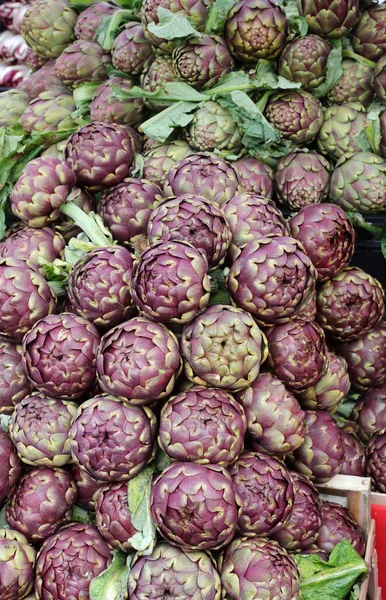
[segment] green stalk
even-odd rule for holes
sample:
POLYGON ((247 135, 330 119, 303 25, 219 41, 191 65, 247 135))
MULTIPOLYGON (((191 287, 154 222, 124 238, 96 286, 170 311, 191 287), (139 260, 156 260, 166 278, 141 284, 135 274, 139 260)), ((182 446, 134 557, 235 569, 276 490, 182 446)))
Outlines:
POLYGON ((84 232, 87 236, 96 246, 103 247, 109 247, 114 246, 97 225, 91 216, 86 213, 72 202, 65 202, 60 209, 63 213, 70 217, 84 232))
POLYGON ((343 57, 347 58, 351 58, 356 61, 367 65, 372 68, 375 68, 376 64, 376 63, 368 59, 349 50, 345 49, 343 49, 342 54, 343 57))

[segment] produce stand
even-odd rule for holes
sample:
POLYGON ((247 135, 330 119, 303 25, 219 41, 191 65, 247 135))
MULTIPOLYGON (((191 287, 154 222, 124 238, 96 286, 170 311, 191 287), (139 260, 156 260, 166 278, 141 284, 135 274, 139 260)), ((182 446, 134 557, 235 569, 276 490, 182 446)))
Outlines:
MULTIPOLYGON (((377 492, 371 492, 371 515, 375 522, 376 526, 376 551, 378 558, 378 565, 380 566, 379 573, 379 583, 382 589, 386 590, 386 573, 383 567, 386 563, 386 538, 385 534, 386 528, 386 494, 377 492)), ((385 597, 385 591, 383 593, 383 597, 385 597)))

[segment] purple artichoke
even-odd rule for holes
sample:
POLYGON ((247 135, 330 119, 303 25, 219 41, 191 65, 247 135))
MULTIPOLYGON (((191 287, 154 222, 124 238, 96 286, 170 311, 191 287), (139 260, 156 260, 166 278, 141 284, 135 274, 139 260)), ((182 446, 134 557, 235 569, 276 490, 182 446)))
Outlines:
POLYGON ((381 492, 386 493, 386 429, 383 429, 370 438, 366 451, 366 475, 371 477, 374 488, 381 492))
POLYGON ((317 271, 317 278, 319 282, 332 278, 348 265, 354 253, 355 230, 343 209, 328 203, 305 206, 289 220, 289 225, 292 236, 303 244, 305 250, 317 271))
POLYGON ((167 144, 157 144, 145 153, 143 171, 143 177, 156 184, 163 185, 166 177, 170 170, 175 164, 193 153, 193 151, 186 141, 177 140, 167 144))
POLYGON ((155 323, 143 317, 136 317, 115 327, 103 336, 98 350, 97 363, 97 372, 100 385, 105 392, 130 400, 131 404, 148 404, 158 399, 170 395, 174 387, 175 381, 181 370, 181 359, 177 340, 174 334, 163 325, 159 323, 155 323))
POLYGON ((258 452, 266 452, 281 456, 290 453, 303 443, 306 432, 306 426, 304 420, 305 415, 294 395, 286 389, 282 382, 270 373, 260 373, 248 388, 237 394, 236 398, 244 408, 247 420, 247 431, 251 439, 251 447, 258 452))
POLYGON ((57 58, 54 71, 54 75, 60 79, 64 85, 71 88, 76 87, 88 82, 97 82, 107 80, 107 68, 111 63, 111 55, 105 51, 98 43, 91 41, 79 39, 75 41, 70 45, 65 48, 61 55, 57 58))
POLYGON ((290 474, 292 479, 294 498, 293 508, 286 522, 271 537, 289 552, 302 551, 317 540, 322 519, 321 516, 321 500, 317 489, 308 478, 301 474, 291 470, 290 474))
POLYGON ((352 417, 356 422, 359 428, 358 434, 361 440, 365 443, 375 434, 386 427, 386 383, 378 387, 372 387, 365 392, 359 402, 356 403, 354 407, 352 417))
POLYGON ((231 541, 235 533, 237 517, 237 502, 235 492, 230 475, 224 468, 218 465, 203 465, 191 463, 176 462, 165 469, 153 483, 150 501, 153 519, 161 535, 170 542, 185 549, 219 549, 231 541))
POLYGON ((327 62, 331 49, 327 41, 315 35, 306 35, 301 37, 296 38, 287 44, 278 61, 278 74, 287 79, 301 84, 302 88, 307 91, 311 92, 317 88, 325 82, 327 70, 327 62))
POLYGON ((67 91, 60 92, 55 88, 44 91, 30 102, 20 121, 24 130, 30 133, 35 134, 54 132, 65 130, 73 130, 77 126, 71 114, 76 110, 76 105, 72 95, 67 91))
POLYGON ((311 93, 300 90, 289 90, 271 96, 265 108, 265 115, 267 119, 280 133, 282 137, 298 145, 310 143, 317 135, 324 119, 322 105, 311 93))
POLYGON ((91 387, 94 383, 96 375, 96 353, 100 337, 96 327, 84 318, 64 311, 59 315, 51 315, 42 319, 32 327, 23 340, 23 362, 26 373, 31 382, 40 392, 53 398, 68 399, 77 399, 82 397, 91 387))
POLYGON ((19 600, 25 597, 32 588, 34 579, 34 569, 36 554, 35 550, 28 542, 27 538, 22 534, 17 531, 10 529, 0 529, 0 593, 2 600, 19 600))
POLYGON ((215 152, 215 150, 220 151, 227 151, 236 154, 240 151, 242 144, 242 133, 232 116, 229 110, 217 102, 209 100, 202 104, 202 106, 196 110, 188 128, 186 138, 192 148, 199 151, 215 152))
POLYGON ((292 209, 297 210, 307 205, 321 202, 327 199, 329 183, 329 162, 322 156, 314 152, 305 152, 301 150, 297 150, 289 153, 278 161, 276 166, 275 181, 275 189, 279 202, 292 209))
POLYGON ((191 323, 183 328, 181 343, 181 352, 184 359, 185 373, 189 380, 199 385, 218 387, 233 392, 246 388, 255 380, 259 372, 261 363, 266 359, 267 354, 266 339, 250 314, 240 309, 225 305, 212 305, 191 323))
POLYGON ((372 61, 376 61, 386 52, 386 9, 385 5, 379 5, 373 4, 368 9, 363 11, 351 35, 351 44, 355 52, 372 61))
POLYGON ((121 483, 119 482, 106 485, 98 489, 95 495, 95 503, 96 525, 100 533, 112 548, 128 552, 132 549, 129 539, 137 533, 137 531, 132 523, 131 515, 128 504, 128 488, 126 482, 121 483))
POLYGON ((95 478, 108 482, 125 481, 134 478, 153 457, 153 445, 155 432, 156 420, 151 410, 147 407, 140 407, 130 404, 122 399, 107 395, 99 395, 83 403, 80 407, 70 429, 71 451, 74 461, 95 478))
POLYGON ((365 474, 365 465, 366 461, 365 456, 365 449, 356 434, 348 430, 341 429, 341 432, 343 444, 343 450, 344 454, 340 472, 341 475, 350 475, 359 477, 363 477, 365 474))
POLYGON ((205 464, 219 464, 226 467, 235 461, 243 449, 247 424, 243 408, 235 401, 231 395, 221 389, 194 386, 172 397, 166 402, 161 411, 159 429, 159 444, 172 460, 205 464))
POLYGON ((374 92, 372 85, 373 70, 371 66, 356 60, 348 59, 343 59, 341 65, 343 73, 336 85, 327 93, 326 97, 329 105, 356 102, 360 103, 363 107, 368 107, 373 100, 374 92))
POLYGON ((321 514, 322 512, 322 522, 316 542, 316 546, 321 550, 323 550, 330 554, 336 545, 344 539, 348 540, 359 554, 363 557, 365 554, 366 545, 363 532, 354 519, 349 510, 340 504, 324 500, 322 503, 321 514))
POLYGON ((358 136, 366 127, 368 120, 366 110, 360 103, 347 103, 345 104, 333 105, 326 109, 324 115, 324 121, 319 131, 318 135, 317 144, 320 151, 335 159, 339 159, 347 153, 357 152, 361 152, 361 144, 358 140, 358 136))
POLYGON ((71 470, 72 476, 76 484, 78 495, 76 504, 88 511, 95 512, 95 494, 101 487, 105 485, 105 482, 101 480, 95 479, 85 470, 76 464, 74 464, 71 470))
POLYGON ((77 14, 75 10, 71 8, 66 0, 36 0, 29 7, 23 18, 21 25, 21 32, 29 47, 39 56, 46 58, 55 58, 59 56, 75 37, 74 28, 77 18, 77 14))
POLYGON ((229 73, 234 67, 234 61, 226 43, 224 39, 219 36, 213 36, 204 34, 200 37, 192 38, 182 42, 173 52, 174 66, 179 77, 197 89, 208 88, 214 87, 221 77, 229 73))
POLYGON ((110 548, 95 526, 79 523, 73 523, 60 529, 57 533, 49 537, 43 544, 37 557, 36 568, 35 593, 39 598, 61 600, 77 600, 89 598, 89 589, 92 579, 107 569, 112 559, 110 548))
POLYGON ((22 468, 22 464, 17 455, 16 450, 8 434, 0 431, 0 452, 2 459, 0 462, 0 506, 9 497, 10 497, 21 474, 22 468))
POLYGON ((33 227, 44 227, 57 219, 60 213, 60 207, 66 200, 75 183, 75 176, 70 167, 64 162, 54 157, 46 156, 37 158, 27 163, 13 189, 11 195, 11 206, 13 213, 25 223, 33 227))
POLYGON ((240 183, 240 189, 243 191, 248 192, 268 198, 273 198, 273 169, 267 164, 251 156, 244 156, 233 163, 233 166, 238 176, 240 183))
POLYGON ((68 90, 62 83, 59 78, 54 76, 55 60, 51 60, 33 73, 29 74, 28 78, 24 79, 19 85, 18 89, 21 89, 27 93, 31 100, 37 97, 41 93, 47 90, 54 89, 59 93, 68 92, 68 90))
POLYGON ((373 79, 373 88, 376 95, 379 99, 385 102, 386 98, 386 67, 385 56, 382 56, 377 62, 374 70, 373 79))
POLYGON ((300 15, 307 20, 309 32, 324 37, 328 37, 333 39, 340 38, 348 34, 351 29, 357 22, 359 14, 359 0, 300 0, 298 3, 300 15))
POLYGON ((210 297, 210 281, 208 275, 208 262, 204 254, 188 242, 171 240, 154 244, 145 250, 134 262, 131 285, 133 300, 141 314, 150 319, 162 323, 177 323, 184 324, 189 322, 205 309, 210 297))
POLYGON ((40 257, 50 263, 61 256, 65 246, 65 241, 62 235, 58 232, 49 227, 43 227, 38 229, 33 227, 23 227, 9 236, 5 241, 1 249, 1 257, 7 257, 11 256, 21 260, 28 261, 28 266, 35 268, 40 271, 43 276, 45 273, 44 269, 39 263, 40 257))
POLYGON ((112 63, 115 69, 119 70, 134 76, 137 76, 147 69, 154 60, 154 56, 152 47, 146 39, 141 23, 135 22, 129 22, 121 32, 115 37, 112 52, 112 63))
POLYGON ((144 101, 140 98, 128 98, 121 100, 115 98, 114 93, 115 86, 119 87, 120 90, 125 91, 130 90, 134 85, 134 81, 130 79, 114 76, 103 82, 96 90, 90 105, 90 115, 91 121, 98 121, 104 123, 115 123, 127 125, 134 127, 138 126, 142 122, 144 115, 144 101))
POLYGON ((384 293, 380 282, 357 267, 347 267, 332 279, 322 284, 319 288, 317 294, 317 319, 326 333, 338 341, 349 342, 361 338, 377 325, 385 311, 384 302, 384 293))
POLYGON ((341 432, 336 422, 330 414, 323 410, 311 411, 309 410, 305 412, 305 420, 308 430, 305 436, 305 441, 300 447, 295 450, 290 458, 290 463, 293 468, 318 483, 324 482, 329 480, 335 475, 339 473, 344 455, 341 432))
POLYGON ((165 200, 153 209, 150 218, 147 231, 149 244, 153 245, 159 242, 180 241, 186 241, 199 250, 205 255, 208 261, 209 268, 214 268, 223 263, 232 237, 230 228, 222 210, 215 204, 202 197, 195 195, 187 194, 165 200))
MULTIPOLYGON (((142 73, 140 81, 143 90, 147 92, 155 92, 159 90, 166 92, 164 85, 171 82, 179 81, 179 78, 176 72, 174 62, 171 57, 157 56, 150 65, 148 69, 142 73)), ((164 99, 153 99, 155 100, 146 99, 145 102, 149 109, 156 112, 160 112, 167 106, 171 106, 171 101, 164 99)))
POLYGON ((103 1, 93 1, 90 5, 85 8, 79 15, 75 23, 74 32, 77 39, 92 41, 97 41, 97 29, 101 22, 107 17, 112 15, 116 11, 115 7, 103 1))
POLYGON ((166 177, 164 188, 164 192, 165 196, 173 195, 178 196, 184 194, 196 194, 216 203, 221 206, 235 195, 239 184, 238 178, 236 172, 231 165, 221 158, 211 153, 198 153, 190 155, 176 163, 169 171, 166 177))
POLYGON ((22 361, 22 350, 21 345, 17 344, 5 336, 0 335, 0 414, 12 414, 16 405, 26 396, 31 392, 31 385, 24 371, 22 361))
POLYGON ((6 510, 6 519, 10 527, 24 534, 31 543, 39 543, 56 532, 58 528, 71 518, 73 508, 77 495, 76 485, 70 474, 62 469, 55 469, 47 467, 40 467, 28 471, 18 482, 6 510))

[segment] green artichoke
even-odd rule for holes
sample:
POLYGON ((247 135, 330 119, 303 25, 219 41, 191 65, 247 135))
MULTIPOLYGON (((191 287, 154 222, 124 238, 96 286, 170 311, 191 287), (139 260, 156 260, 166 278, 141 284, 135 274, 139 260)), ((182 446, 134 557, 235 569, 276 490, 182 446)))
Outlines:
POLYGON ((18 124, 22 115, 27 108, 30 101, 30 98, 27 92, 19 89, 10 89, 2 92, 0 95, 0 127, 11 127, 18 124))
POLYGON ((156 184, 163 185, 166 177, 172 167, 177 163, 193 153, 192 148, 185 142, 181 140, 171 142, 170 144, 155 145, 147 152, 145 153, 144 158, 143 177, 156 184))
POLYGON ((324 157, 314 152, 305 152, 300 149, 289 153, 277 161, 276 165, 275 180, 275 187, 277 198, 281 203, 290 208, 296 210, 310 204, 322 202, 327 199, 329 183, 329 163, 324 157))
POLYGON ((300 15, 306 19, 308 24, 308 29, 310 33, 334 39, 346 36, 352 28, 357 22, 359 14, 359 0, 298 0, 298 4, 300 15))
POLYGON ((104 51, 98 43, 85 40, 77 40, 65 48, 61 55, 57 58, 54 71, 54 75, 58 77, 67 87, 77 87, 84 83, 91 82, 98 82, 107 79, 107 68, 111 63, 111 55, 104 51))
POLYGON ((288 139, 295 144, 306 144, 311 141, 316 137, 323 122, 323 111, 321 103, 309 92, 298 90, 291 90, 289 91, 281 92, 270 97, 265 110, 265 115, 267 119, 273 126, 277 128, 283 138, 288 139))
POLYGON ((372 87, 373 69, 372 67, 362 62, 350 59, 344 59, 341 64, 343 73, 336 85, 327 93, 326 98, 329 105, 357 102, 367 108, 371 103, 374 95, 374 91, 372 87))
POLYGON ((363 11, 358 22, 351 35, 351 44, 355 52, 374 62, 378 60, 386 52, 386 8, 384 4, 378 5, 376 4, 363 11))
POLYGON ((358 103, 348 103, 344 104, 333 105, 326 109, 324 117, 324 121, 318 133, 317 144, 320 151, 338 160, 346 153, 361 152, 361 147, 360 143, 356 138, 365 128, 367 121, 367 115, 364 107, 358 103))
POLYGON ((302 88, 310 92, 322 84, 326 80, 327 62, 331 49, 327 41, 315 35, 307 35, 295 39, 286 46, 278 61, 278 72, 282 77, 301 84, 302 88))
POLYGON ((121 32, 115 37, 112 52, 112 63, 115 69, 125 72, 133 76, 137 76, 147 69, 155 59, 152 47, 145 37, 143 29, 141 24, 136 22, 129 22, 121 32))
POLYGON ((49 89, 40 94, 30 102, 21 118, 21 123, 24 129, 30 133, 38 133, 55 132, 64 130, 72 130, 77 127, 76 123, 72 117, 72 113, 77 109, 72 94, 68 93, 59 93, 54 89, 49 89))
POLYGON ((229 73, 234 67, 234 60, 226 44, 224 39, 219 36, 204 35, 197 38, 190 38, 175 49, 173 53, 173 58, 176 71, 179 77, 197 89, 204 89, 213 87, 219 80, 223 76, 229 73))
POLYGON ((28 542, 27 538, 22 534, 14 529, 0 529, 0 592, 2 600, 18 600, 25 597, 32 588, 34 580, 34 568, 36 555, 36 551, 28 542))
POLYGON ((58 57, 63 51, 75 38, 74 28, 77 18, 77 12, 71 8, 66 0, 36 0, 29 8, 24 16, 21 28, 21 32, 25 40, 37 55, 49 59, 58 57))
POLYGON ((210 100, 205 102, 201 107, 197 109, 187 131, 187 140, 191 147, 199 151, 228 151, 237 154, 241 147, 243 134, 227 109, 222 107, 219 103, 210 100))

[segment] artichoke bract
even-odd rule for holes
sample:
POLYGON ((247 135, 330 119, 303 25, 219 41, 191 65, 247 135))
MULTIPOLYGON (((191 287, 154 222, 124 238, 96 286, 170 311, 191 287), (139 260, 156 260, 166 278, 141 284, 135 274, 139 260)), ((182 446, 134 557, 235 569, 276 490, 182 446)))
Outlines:
POLYGON ((77 488, 78 494, 76 504, 88 511, 95 512, 95 493, 103 486, 107 484, 104 481, 93 478, 89 473, 78 465, 74 464, 71 469, 71 472, 77 488))
POLYGON ((8 528, 6 529, 0 529, 0 592, 2 600, 18 600, 25 597, 28 592, 32 589, 34 580, 34 568, 36 556, 36 551, 28 542, 27 538, 19 532, 8 528))
POLYGON ((54 157, 46 156, 37 158, 27 163, 20 175, 11 193, 11 207, 14 214, 26 224, 33 227, 44 227, 58 218, 61 206, 66 200, 75 183, 75 176, 70 167, 63 161, 54 157))
MULTIPOLYGON (((180 161, 187 157, 188 155, 193 153, 193 151, 186 141, 177 140, 168 144, 159 144, 147 151, 144 156, 143 177, 156 184, 163 185, 167 174, 176 162, 180 161)), ((172 191, 167 195, 173 195, 172 191)))
POLYGON ((77 87, 82 84, 88 82, 97 82, 107 79, 107 68, 111 63, 111 57, 109 53, 105 52, 101 46, 95 42, 84 40, 76 40, 63 51, 56 61, 54 73, 67 87, 77 87))
POLYGON ((150 500, 152 515, 154 521, 161 535, 168 541, 185 549, 211 550, 221 548, 232 540, 235 533, 237 517, 237 502, 235 492, 229 472, 219 465, 203 465, 191 463, 176 462, 165 469, 153 483, 150 500))
POLYGON ((92 398, 81 405, 70 429, 71 451, 74 461, 94 477, 108 482, 121 481, 127 481, 139 473, 153 457, 153 446, 156 423, 154 415, 148 407, 138 407, 116 397, 107 395, 100 395, 92 398))
POLYGON ((49 132, 55 132, 63 130, 73 130, 77 126, 72 117, 72 113, 77 109, 72 94, 64 92, 59 94, 56 89, 48 89, 40 94, 31 101, 23 114, 21 118, 21 123, 24 129, 30 133, 49 132))
POLYGON ((352 32, 351 39, 351 43, 354 51, 372 61, 377 61, 383 55, 386 50, 386 7, 383 5, 371 5, 368 9, 363 11, 356 26, 352 32))
POLYGON ((10 434, 19 456, 24 463, 34 466, 60 467, 71 461, 69 433, 72 421, 79 406, 74 402, 48 398, 38 393, 23 399, 15 408, 10 427, 10 434))
POLYGON ((306 430, 304 419, 304 413, 294 395, 288 391, 280 380, 270 373, 260 373, 250 386, 237 394, 236 398, 244 408, 247 420, 247 431, 250 437, 250 444, 255 451, 271 453, 280 456, 290 453, 303 443, 306 430))
POLYGON ((196 150, 210 152, 216 150, 221 150, 236 153, 240 151, 242 143, 242 133, 233 119, 231 113, 225 108, 218 103, 210 100, 203 103, 201 107, 197 109, 187 131, 187 140, 192 148, 196 150))
POLYGON ((223 159, 212 153, 193 153, 173 165, 166 176, 164 188, 165 197, 173 195, 177 196, 188 193, 202 196, 222 206, 226 201, 231 199, 235 194, 239 184, 237 173, 232 166, 223 159))
POLYGON ((330 554, 336 545, 344 539, 348 539, 357 552, 363 557, 365 553, 366 545, 363 532, 356 522, 348 509, 340 504, 323 499, 321 508, 322 520, 321 525, 317 539, 315 543, 318 548, 325 551, 330 554))
POLYGON ((358 103, 346 103, 331 106, 327 108, 324 114, 324 121, 319 131, 317 141, 318 147, 320 151, 336 159, 341 158, 345 153, 361 152, 361 146, 356 137, 363 131, 367 123, 367 115, 364 107, 358 103))
POLYGON ((22 361, 22 349, 20 344, 17 344, 5 336, 0 335, 0 414, 12 414, 16 405, 31 392, 31 385, 24 371, 22 361))
POLYGON ((163 241, 186 241, 202 252, 207 258, 209 268, 214 268, 223 263, 232 237, 230 228, 222 210, 215 204, 202 197, 195 195, 186 194, 175 198, 167 199, 158 204, 151 213, 147 229, 148 241, 150 245, 163 241))
POLYGON ((302 88, 311 92, 325 81, 327 69, 327 61, 331 50, 327 41, 315 35, 307 35, 296 39, 287 44, 278 61, 278 73, 287 79, 301 84, 302 88))
POLYGON ((384 384, 378 387, 371 388, 364 393, 359 401, 355 404, 352 415, 359 427, 358 433, 361 440, 365 443, 375 434, 386 427, 386 385, 384 384))
POLYGON ((109 565, 112 559, 111 549, 95 527, 91 525, 80 523, 74 523, 62 528, 55 534, 45 540, 37 557, 36 566, 35 593, 41 598, 54 598, 58 600, 77 600, 82 597, 88 598, 90 584, 93 578, 101 574, 109 565))
POLYGON ((39 391, 51 397, 67 400, 82 398, 94 383, 96 376, 96 353, 100 340, 100 336, 95 326, 84 318, 67 312, 56 315, 50 315, 37 322, 26 335, 23 340, 23 364, 28 377, 34 387, 39 391))
POLYGON ((247 155, 239 159, 232 164, 237 173, 240 184, 240 189, 246 192, 250 192, 268 198, 273 198, 273 170, 271 166, 256 158, 247 155))
POLYGON ((237 529, 239 534, 251 537, 263 535, 271 535, 280 529, 291 513, 293 507, 294 495, 293 484, 289 471, 282 462, 266 454, 255 452, 243 452, 229 470, 240 506, 238 510, 237 529))
POLYGON ((4 240, 0 253, 2 257, 13 257, 21 260, 28 261, 28 266, 40 271, 43 276, 45 273, 44 269, 39 263, 39 259, 42 258, 50 263, 61 256, 66 244, 62 235, 50 227, 37 228, 29 227, 24 227, 16 231, 4 240))
POLYGON ((359 14, 359 0, 299 0, 298 4, 300 15, 307 20, 309 32, 324 37, 329 37, 333 39, 340 38, 348 34, 351 29, 357 23, 359 14))
POLYGON ((372 102, 374 95, 374 91, 372 87, 373 70, 371 66, 362 62, 350 59, 344 59, 341 64, 342 70, 342 75, 334 87, 327 93, 326 98, 329 105, 355 102, 359 102, 362 106, 368 107, 372 102))
POLYGON ((290 471, 293 486, 294 496, 293 508, 286 522, 272 535, 272 539, 278 542, 282 547, 291 552, 301 551, 306 548, 317 539, 322 520, 321 513, 321 500, 317 489, 308 478, 301 474, 294 471, 290 471))
POLYGON ((284 11, 275 0, 240 0, 230 9, 225 26, 225 37, 229 48, 234 57, 242 63, 257 63, 260 59, 275 60, 281 53, 289 36, 289 30, 287 18, 284 11))
POLYGON ((265 109, 265 115, 267 119, 280 133, 283 138, 289 140, 298 145, 310 143, 317 135, 324 120, 322 105, 311 93, 300 90, 289 90, 273 95, 269 99, 265 109))
POLYGON ((75 23, 74 32, 77 39, 92 41, 97 41, 97 31, 98 27, 104 18, 113 14, 117 9, 107 2, 101 1, 93 1, 90 5, 85 8, 79 15, 75 23))
POLYGON ((339 341, 348 342, 361 338, 377 325, 385 312, 384 301, 384 293, 380 282, 357 267, 347 267, 331 279, 322 284, 317 293, 317 319, 323 328, 326 334, 339 341))
POLYGON ((332 278, 346 267, 354 254, 355 230, 344 210, 331 203, 303 206, 296 215, 290 217, 289 226, 292 236, 303 244, 306 253, 309 257, 317 271, 317 278, 319 282, 332 278))
POLYGON ((343 444, 340 430, 336 422, 330 414, 323 410, 309 411, 305 411, 305 419, 308 430, 305 436, 305 441, 300 447, 295 450, 290 458, 290 463, 291 467, 318 483, 327 481, 340 472, 341 465, 343 457, 343 444))
POLYGON ((219 575, 209 555, 202 551, 185 551, 181 548, 169 544, 165 542, 159 542, 150 555, 137 557, 132 564, 129 576, 128 589, 131 600, 147 600, 149 596, 148 592, 149 588, 160 598, 168 594, 173 598, 183 598, 187 600, 194 600, 198 598, 202 600, 221 600, 221 584, 219 575))
POLYGON ((381 492, 386 492, 386 429, 384 429, 370 437, 366 451, 366 475, 372 477, 372 483, 375 489, 381 492))
POLYGON ((63 51, 72 41, 75 37, 74 28, 77 18, 77 12, 71 8, 66 0, 37 0, 28 9, 23 18, 21 28, 21 32, 25 40, 37 55, 48 59, 58 57, 63 51))
POLYGON ((252 316, 243 310, 226 305, 213 305, 183 329, 181 343, 181 352, 184 359, 185 373, 189 380, 199 385, 217 387, 231 391, 238 391, 247 387, 256 379, 261 365, 267 357, 266 338, 255 322, 252 316))
POLYGON ((132 523, 131 513, 128 504, 128 489, 126 481, 122 483, 118 482, 103 486, 96 492, 95 497, 96 526, 103 537, 113 548, 119 549, 126 553, 133 549, 129 541, 137 532, 132 523))
POLYGON ((344 453, 342 465, 340 471, 340 475, 351 475, 359 477, 363 477, 365 474, 365 465, 366 461, 365 454, 365 449, 356 434, 350 431, 341 430, 343 445, 343 449, 344 453))
POLYGON ((306 152, 300 150, 289 153, 278 161, 276 165, 275 180, 275 189, 278 201, 292 209, 297 210, 302 207, 310 204, 322 202, 327 198, 330 178, 329 173, 329 162, 322 156, 314 152, 306 152))
POLYGON ((313 385, 319 381, 327 368, 326 345, 324 332, 320 326, 314 322, 306 323, 295 319, 281 325, 277 325, 266 332, 269 350, 268 361, 275 375, 292 391, 303 390, 313 385))
POLYGON ((41 467, 30 470, 19 480, 6 509, 6 518, 10 527, 24 534, 31 543, 39 543, 54 533, 63 524, 71 518, 73 506, 77 496, 76 485, 70 474, 66 470, 41 467))
POLYGON ((171 459, 178 461, 193 462, 204 464, 219 464, 226 467, 234 462, 243 449, 247 424, 243 408, 234 399, 230 394, 221 389, 193 386, 186 391, 170 398, 162 408, 159 425, 159 444, 171 459))
POLYGON ((260 537, 251 538, 243 537, 234 540, 226 549, 220 560, 220 574, 222 586, 231 600, 247 600, 251 598, 280 598, 280 600, 300 600, 300 575, 294 559, 276 542, 260 537))
POLYGON ((22 464, 17 455, 16 450, 8 434, 7 434, 0 430, 0 451, 2 458, 0 462, 0 504, 2 504, 11 494, 21 474, 22 468, 22 464))
POLYGON ((121 100, 114 97, 114 89, 116 85, 122 91, 130 90, 134 85, 134 81, 124 78, 118 76, 114 76, 103 82, 96 90, 90 105, 90 115, 91 121, 97 121, 105 123, 112 123, 125 124, 133 127, 137 126, 142 122, 144 115, 144 101, 140 98, 128 98, 121 100))
POLYGON ((181 240, 177 241, 173 240, 151 244, 134 262, 131 283, 132 298, 141 314, 150 319, 160 323, 188 323, 204 310, 209 301, 210 293, 210 281, 208 275, 208 262, 204 254, 190 243, 181 240))
POLYGON ((133 404, 148 404, 158 399, 170 395, 174 387, 175 381, 181 370, 181 360, 177 337, 162 324, 153 322, 143 317, 136 317, 113 328, 103 336, 98 350, 97 361, 97 373, 100 386, 106 392, 129 400, 133 404))
POLYGON ((140 75, 155 59, 152 47, 145 37, 143 29, 141 24, 136 22, 129 22, 121 32, 114 38, 112 53, 112 63, 115 69, 119 70, 134 76, 140 75))

